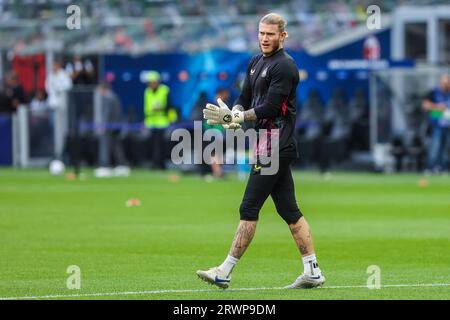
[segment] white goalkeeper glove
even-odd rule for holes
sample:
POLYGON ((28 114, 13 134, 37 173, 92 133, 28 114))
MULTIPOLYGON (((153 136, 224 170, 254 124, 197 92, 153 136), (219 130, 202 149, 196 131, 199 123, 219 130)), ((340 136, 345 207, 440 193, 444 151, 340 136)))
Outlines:
POLYGON ((219 106, 212 104, 207 104, 205 109, 203 109, 204 119, 208 119, 207 124, 222 124, 225 129, 240 129, 240 123, 244 121, 244 113, 239 110, 230 110, 226 104, 219 98, 217 100, 219 106))

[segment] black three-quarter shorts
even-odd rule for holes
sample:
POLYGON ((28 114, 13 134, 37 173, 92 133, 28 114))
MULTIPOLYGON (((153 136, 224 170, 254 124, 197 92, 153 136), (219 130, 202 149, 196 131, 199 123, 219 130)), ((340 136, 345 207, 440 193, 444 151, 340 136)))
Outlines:
POLYGON ((295 195, 295 190, 290 165, 294 158, 283 158, 279 157, 279 169, 277 173, 273 175, 262 175, 259 166, 253 164, 245 192, 240 208, 240 219, 248 221, 257 221, 258 219, 260 210, 269 195, 271 195, 276 207, 278 214, 284 219, 287 224, 294 224, 301 218, 302 214, 297 205, 295 195))

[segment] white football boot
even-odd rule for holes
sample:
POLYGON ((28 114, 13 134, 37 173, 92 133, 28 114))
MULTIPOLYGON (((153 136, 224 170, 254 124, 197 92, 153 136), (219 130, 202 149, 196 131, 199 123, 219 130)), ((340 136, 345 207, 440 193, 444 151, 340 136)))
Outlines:
POLYGON ((119 177, 128 177, 130 174, 130 168, 127 166, 119 166, 115 167, 113 171, 114 171, 114 176, 119 177))
POLYGON ((111 168, 107 167, 100 167, 94 170, 94 176, 98 178, 108 178, 113 176, 113 171, 111 168))
POLYGON ((225 289, 229 287, 231 279, 231 277, 229 274, 228 276, 217 267, 213 267, 206 271, 200 270, 197 271, 197 273, 198 277, 205 281, 209 283, 217 286, 223 289, 225 289))
POLYGON ((320 274, 314 276, 305 274, 300 275, 292 284, 285 287, 283 288, 286 289, 306 289, 318 287, 323 285, 326 279, 325 278, 322 274, 323 273, 318 273, 320 274))

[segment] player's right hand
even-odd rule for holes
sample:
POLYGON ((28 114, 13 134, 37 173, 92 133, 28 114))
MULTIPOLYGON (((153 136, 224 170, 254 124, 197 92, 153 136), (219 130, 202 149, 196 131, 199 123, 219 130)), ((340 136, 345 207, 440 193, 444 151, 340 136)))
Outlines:
POLYGON ((226 129, 230 129, 235 130, 241 129, 241 125, 238 123, 232 123, 230 124, 225 124, 221 125, 226 129))
POLYGON ((219 106, 212 104, 208 103, 203 111, 204 119, 211 120, 217 123, 224 124, 228 124, 232 123, 232 116, 231 111, 225 103, 219 98, 217 100, 219 106))

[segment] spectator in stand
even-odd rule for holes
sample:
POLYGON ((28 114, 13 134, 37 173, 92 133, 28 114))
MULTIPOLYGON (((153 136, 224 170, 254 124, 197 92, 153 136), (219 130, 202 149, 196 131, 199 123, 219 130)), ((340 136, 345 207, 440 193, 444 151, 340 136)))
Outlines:
POLYGON ((42 117, 46 117, 48 116, 49 106, 48 104, 46 95, 45 90, 39 89, 38 88, 35 95, 30 103, 30 111, 36 116, 42 117))
POLYGON ((22 104, 26 102, 25 95, 23 88, 19 81, 18 75, 14 72, 10 72, 7 76, 6 79, 6 83, 5 92, 6 96, 10 99, 11 103, 9 108, 11 113, 15 113, 20 104, 22 104))
POLYGON ((98 92, 100 96, 100 109, 96 114, 95 121, 97 126, 96 131, 99 141, 99 167, 95 171, 95 176, 100 178, 109 177, 113 175, 118 176, 128 176, 130 172, 125 156, 122 143, 121 135, 123 131, 121 127, 123 119, 120 102, 118 97, 111 89, 110 83, 102 82, 98 88, 98 92), (116 167, 112 170, 111 158, 113 158, 116 167))
POLYGON ((12 111, 11 104, 11 100, 6 94, 6 92, 3 85, 2 79, 0 79, 0 113, 9 113, 12 111))
POLYGON ((30 103, 29 114, 30 151, 30 155, 37 157, 46 157, 53 154, 54 150, 52 126, 52 121, 45 91, 46 90, 38 89, 30 103))
POLYGON ((431 136, 431 142, 428 154, 427 173, 433 172, 438 173, 448 170, 450 135, 450 74, 445 74, 440 77, 439 87, 431 91, 425 98, 422 103, 423 109, 429 112, 429 121, 432 129, 431 136))
POLYGON ((70 75, 71 78, 74 85, 82 84, 86 85, 95 83, 95 72, 93 64, 88 58, 82 59, 80 55, 75 55, 71 61, 66 66, 66 70, 70 75))
POLYGON ((48 95, 48 104, 50 108, 54 110, 61 108, 65 102, 64 99, 65 99, 64 94, 72 88, 72 81, 68 73, 63 69, 59 60, 54 60, 51 73, 47 75, 46 84, 46 88, 48 95))
MULTIPOLYGON (((72 87, 72 82, 68 73, 63 69, 60 60, 54 60, 52 67, 52 71, 47 75, 45 85, 48 96, 47 101, 50 109, 49 112, 50 121, 52 129, 59 133, 61 128, 65 120, 64 113, 60 110, 68 110, 67 93, 72 87)), ((67 137, 54 136, 59 139, 55 147, 55 158, 62 158, 65 147, 63 142, 67 137)), ((78 149, 73 146, 73 142, 70 138, 68 143, 67 141, 67 150, 72 150, 69 152, 73 152, 78 149)), ((75 155, 74 159, 78 159, 75 155)))

